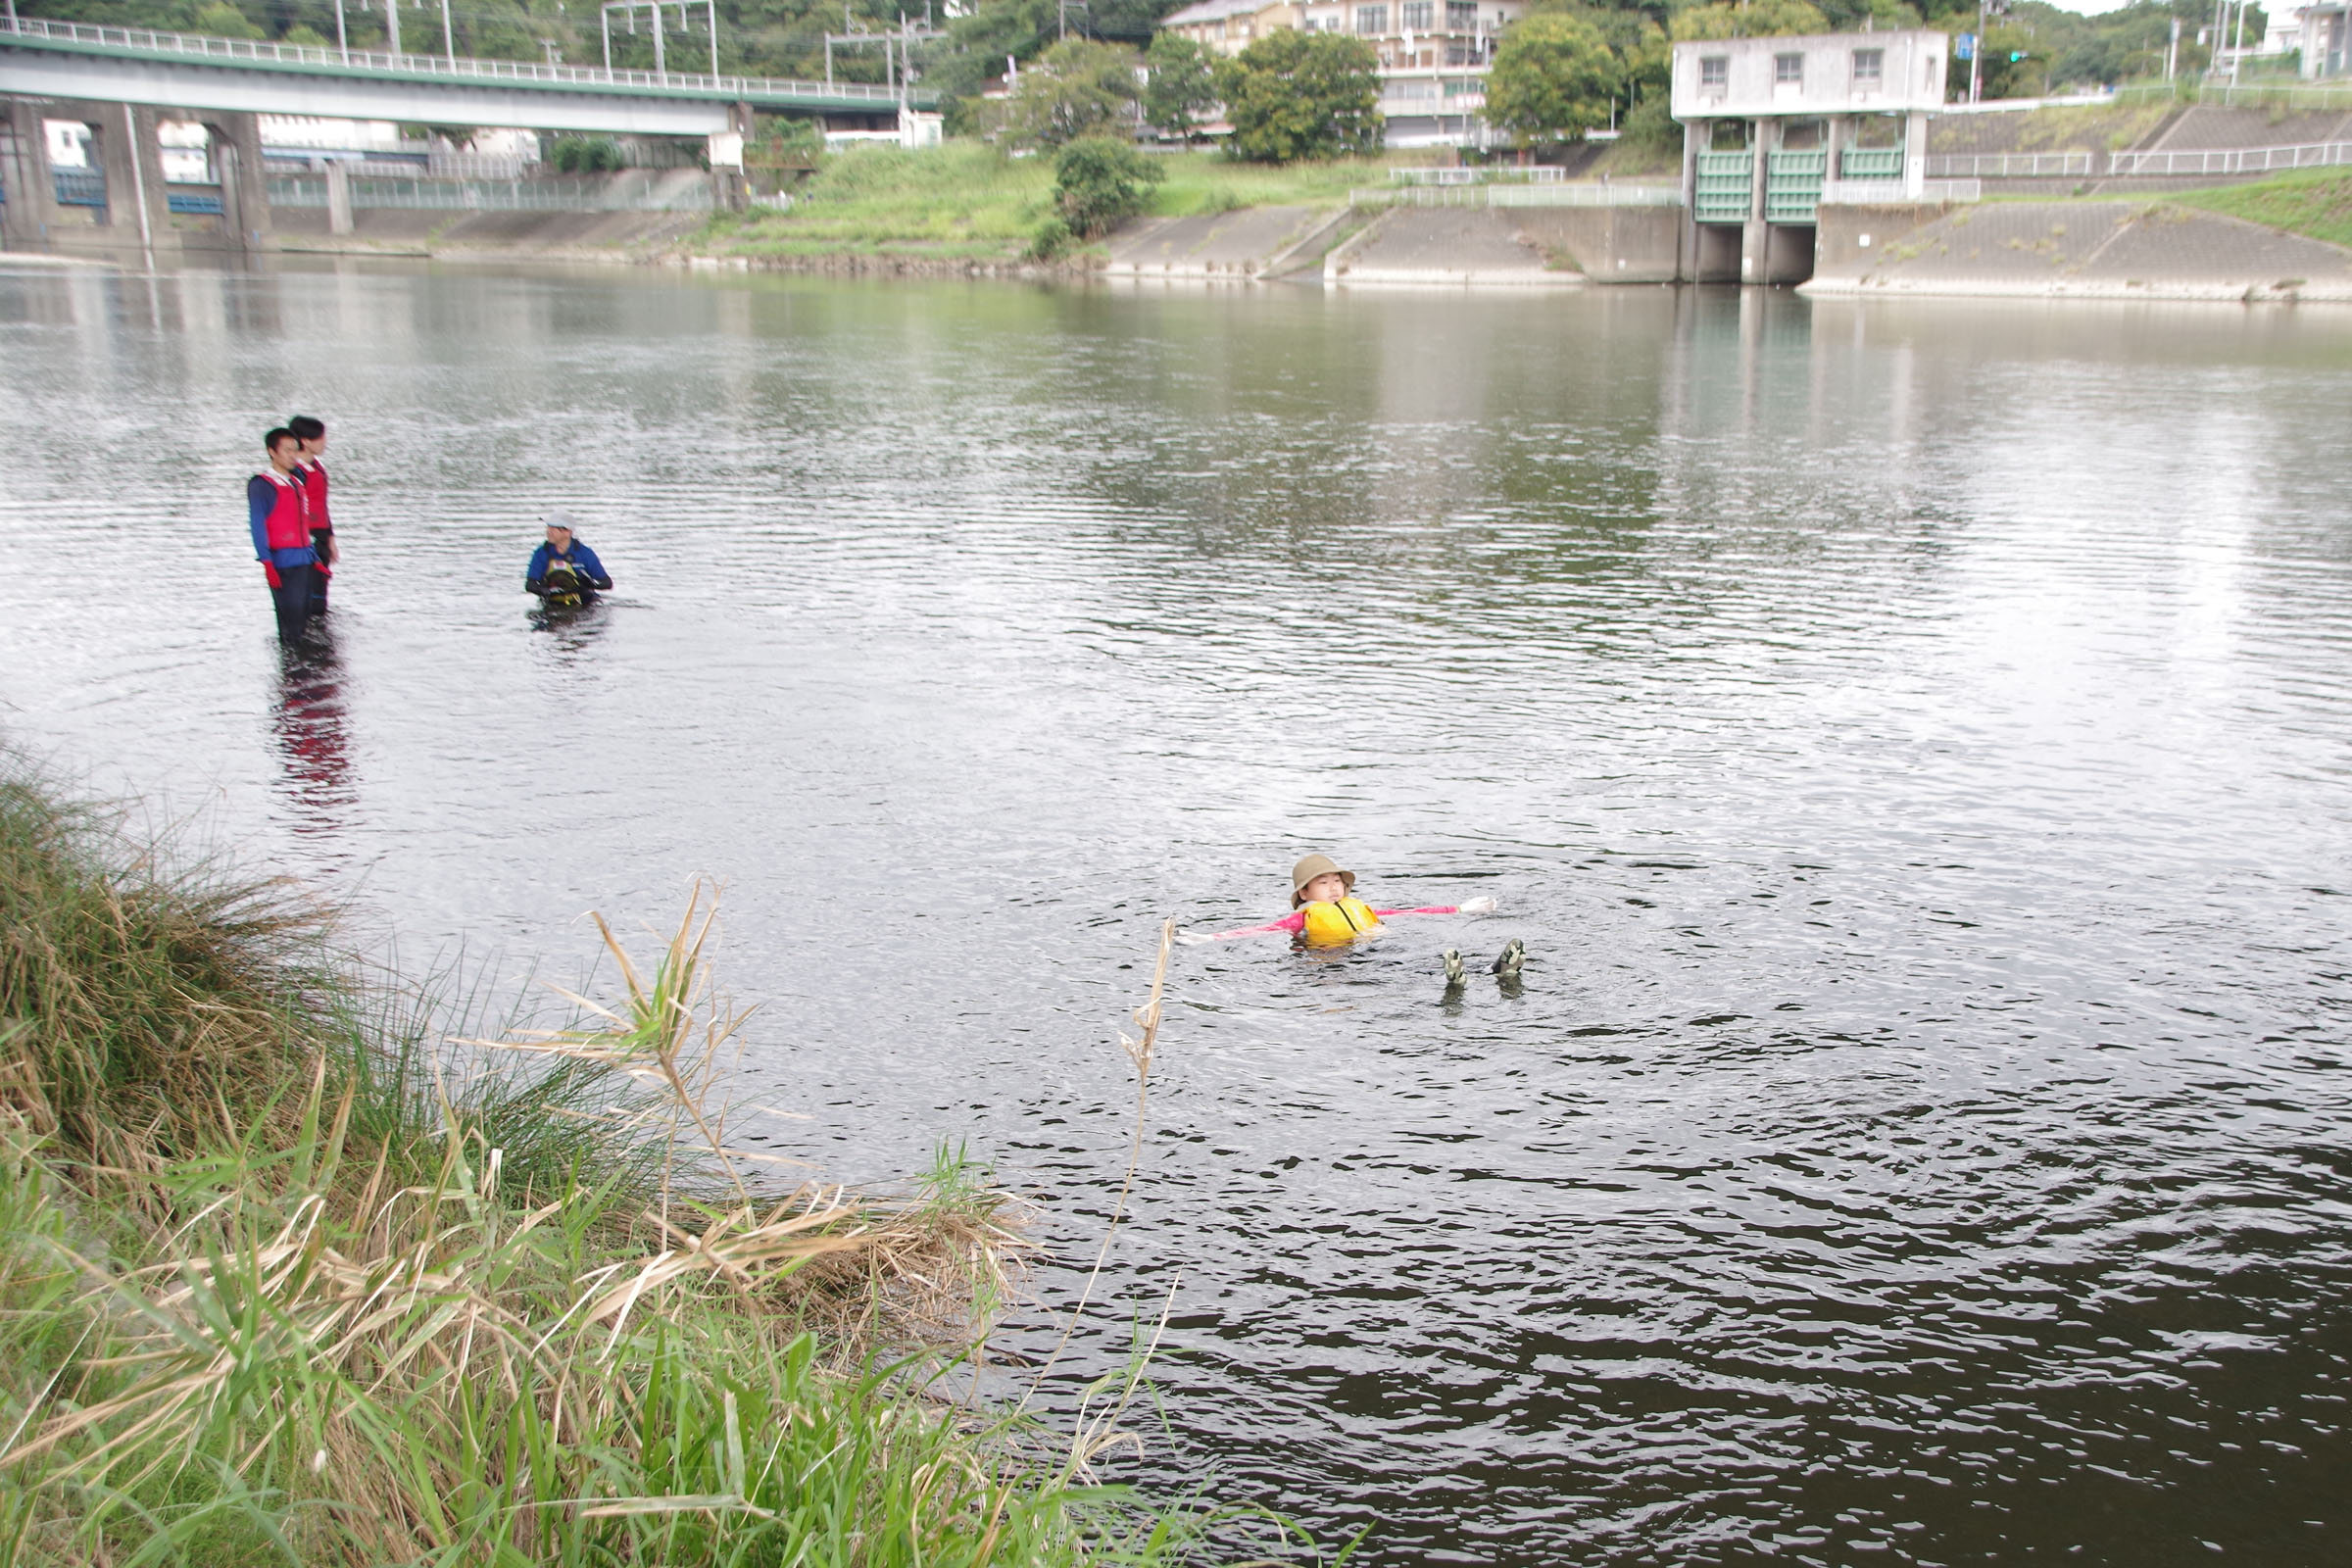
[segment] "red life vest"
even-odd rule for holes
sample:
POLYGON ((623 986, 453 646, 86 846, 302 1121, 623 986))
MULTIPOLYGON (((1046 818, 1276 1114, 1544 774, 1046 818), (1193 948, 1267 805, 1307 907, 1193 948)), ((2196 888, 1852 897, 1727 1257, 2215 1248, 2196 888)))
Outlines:
POLYGON ((327 504, 328 477, 321 461, 314 459, 304 467, 296 470, 301 473, 311 528, 331 532, 332 526, 327 504))
POLYGON ((270 468, 260 469, 260 475, 276 486, 274 504, 265 523, 267 544, 270 550, 303 550, 312 548, 307 500, 303 486, 270 468))

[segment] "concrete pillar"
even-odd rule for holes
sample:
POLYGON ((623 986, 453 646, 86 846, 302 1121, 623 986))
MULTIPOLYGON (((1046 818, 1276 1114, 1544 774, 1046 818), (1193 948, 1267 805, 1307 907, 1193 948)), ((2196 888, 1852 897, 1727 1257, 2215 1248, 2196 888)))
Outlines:
POLYGON ((1923 196, 1928 143, 1928 116, 1923 112, 1913 112, 1906 117, 1904 170, 1905 196, 1916 201, 1923 196))
POLYGON ((1848 117, 1832 115, 1826 119, 1825 125, 1824 143, 1826 158, 1824 181, 1841 178, 1841 153, 1849 137, 1850 121, 1848 117))
POLYGON ((1676 276, 1679 281, 1698 281, 1699 228, 1695 215, 1695 202, 1698 154, 1709 146, 1712 134, 1712 122, 1701 119, 1685 122, 1681 184, 1684 209, 1678 247, 1676 276))
POLYGON ((1750 213, 1742 231, 1740 281, 1744 284, 1764 284, 1770 277, 1772 225, 1766 220, 1766 193, 1770 155, 1778 146, 1778 120, 1763 119, 1750 122, 1751 176, 1750 213))
POLYGON ((347 163, 338 159, 323 160, 322 171, 326 186, 328 230, 331 235, 348 235, 354 232, 350 180, 347 163))
POLYGON ((175 234, 171 223, 167 188, 157 135, 158 112, 125 104, 85 105, 85 117, 97 129, 96 141, 107 183, 107 221, 117 245, 136 244, 145 254, 177 250, 175 234))
POLYGON ((223 198, 223 238, 232 247, 249 251, 268 250, 271 233, 266 172, 257 114, 245 113, 208 114, 206 122, 211 132, 216 169, 223 198))
POLYGON ((47 250, 59 220, 50 163, 48 159, 43 105, 12 98, 1 105, 10 136, 9 156, 0 167, 0 179, 6 180, 8 201, 0 213, 0 236, 10 248, 47 250))

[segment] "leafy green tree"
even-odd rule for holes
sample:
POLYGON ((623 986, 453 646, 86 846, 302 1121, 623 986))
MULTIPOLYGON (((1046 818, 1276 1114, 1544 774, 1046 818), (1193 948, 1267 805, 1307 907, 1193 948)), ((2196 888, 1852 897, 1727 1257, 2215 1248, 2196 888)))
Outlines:
POLYGON ((1231 150, 1245 160, 1273 163, 1378 152, 1383 144, 1384 123, 1379 113, 1378 56, 1369 43, 1359 38, 1328 32, 1307 33, 1285 28, 1258 38, 1218 71, 1219 91, 1234 128, 1231 150))
POLYGON ((1587 130, 1606 123, 1625 77, 1624 67, 1593 24, 1571 14, 1530 17, 1506 32, 1495 54, 1488 79, 1484 117, 1490 123, 1512 134, 1519 146, 1576 140, 1587 130))
POLYGON ((1035 66, 1022 73, 1013 96, 995 108, 996 128, 1016 146, 1058 146, 1128 122, 1142 92, 1137 80, 1138 55, 1130 48, 1072 36, 1050 47, 1035 66))
POLYGON ((1670 33, 1675 41, 1687 41, 1827 33, 1833 30, 1826 15, 1807 0, 1747 0, 1746 4, 1715 3, 1686 10, 1674 17, 1670 33))
POLYGON ((1150 74, 1143 100, 1146 121, 1189 142, 1198 123, 1218 102, 1213 72, 1205 51, 1195 41, 1164 29, 1153 38, 1145 58, 1150 74))
POLYGON ((1066 144, 1056 158, 1054 197, 1057 214, 1072 234, 1084 239, 1098 238, 1121 221, 1140 213, 1151 189, 1164 177, 1164 171, 1154 160, 1128 143, 1105 137, 1086 137, 1066 144))

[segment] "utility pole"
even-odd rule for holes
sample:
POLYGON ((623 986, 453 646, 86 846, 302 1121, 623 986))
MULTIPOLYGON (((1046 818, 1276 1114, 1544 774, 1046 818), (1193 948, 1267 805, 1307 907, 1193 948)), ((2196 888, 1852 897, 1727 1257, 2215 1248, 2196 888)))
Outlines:
POLYGON ((2165 74, 2165 79, 2168 83, 2174 80, 2177 68, 2178 50, 2181 29, 2179 18, 2174 17, 2171 24, 2165 74))
POLYGON ((454 24, 452 19, 450 0, 442 0, 442 12, 444 24, 445 43, 445 55, 454 64, 455 57, 454 44, 454 24))
MULTIPOLYGON (((349 51, 344 0, 336 0, 337 41, 339 50, 346 64, 348 64, 349 51)), ((13 0, 9 0, 12 21, 14 8, 13 0)))
POLYGON ((399 6, 401 0, 385 0, 387 20, 388 49, 396 60, 403 52, 400 28, 399 6))
POLYGON ((1982 67, 1985 44, 1986 27, 1985 21, 1987 13, 1985 7, 1986 0, 1980 0, 1978 24, 1971 54, 1969 100, 1972 105, 1981 101, 1982 67))
POLYGON ((2239 0, 2236 18, 2230 79, 2232 86, 2237 84, 2244 52, 2243 39, 2243 26, 2245 7, 2245 0, 2239 0))

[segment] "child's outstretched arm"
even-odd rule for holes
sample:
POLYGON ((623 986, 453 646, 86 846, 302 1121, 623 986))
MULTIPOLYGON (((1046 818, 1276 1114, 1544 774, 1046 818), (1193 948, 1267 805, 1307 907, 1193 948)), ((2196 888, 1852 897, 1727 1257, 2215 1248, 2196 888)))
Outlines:
POLYGON ((1198 945, 1249 936, 1282 931, 1295 934, 1303 929, 1305 916, 1301 911, 1271 922, 1215 933, 1200 933, 1179 930, 1175 937, 1180 945, 1198 945))
POLYGON ((1374 909, 1375 914, 1383 918, 1395 915, 1439 914, 1476 914, 1493 912, 1497 906, 1492 897, 1479 897, 1457 906, 1439 906, 1374 909))

